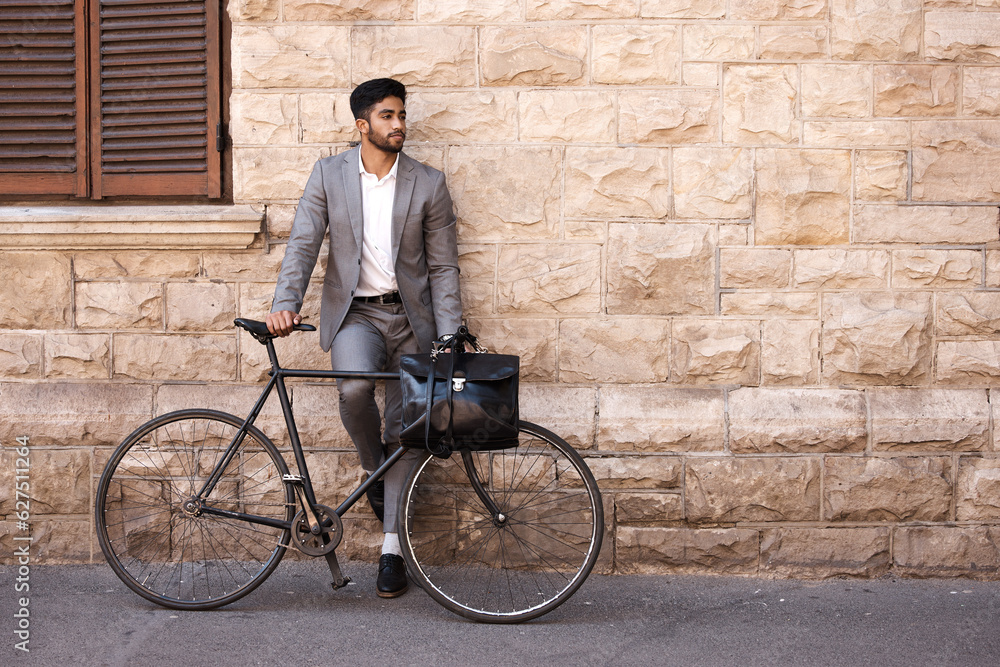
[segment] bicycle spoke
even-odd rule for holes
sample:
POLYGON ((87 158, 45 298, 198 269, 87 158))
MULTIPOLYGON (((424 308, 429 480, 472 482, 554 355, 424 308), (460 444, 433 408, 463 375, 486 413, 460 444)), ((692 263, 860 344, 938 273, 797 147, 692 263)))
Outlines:
MULTIPOLYGON (((471 546, 465 548, 463 551, 455 553, 451 560, 439 566, 439 568, 442 568, 452 564, 458 562, 460 557, 462 557, 468 554, 469 550, 474 548, 474 545, 469 545, 471 546)), ((456 536, 456 540, 453 544, 457 544, 461 536, 456 536)), ((490 526, 490 531, 495 530, 495 527, 490 526)), ((478 551, 483 547, 479 547, 475 547, 478 551)))
POLYGON ((198 505, 290 522, 294 503, 291 489, 281 480, 287 469, 275 447, 251 426, 224 470, 215 471, 242 424, 236 417, 209 411, 183 411, 158 418, 136 431, 110 459, 99 485, 98 534, 103 552, 121 579, 140 595, 165 606, 184 609, 210 608, 231 602, 253 589, 274 569, 288 545, 288 530, 203 512, 198 505), (220 473, 206 499, 195 498, 214 471, 220 473))
MULTIPOLYGON (((574 561, 569 560, 558 555, 530 541, 522 536, 512 533, 512 537, 520 543, 526 545, 529 549, 537 558, 541 560, 552 570, 559 572, 558 568, 544 557, 546 555, 552 556, 555 560, 560 560, 569 565, 572 565, 574 561)), ((578 553, 583 554, 583 550, 577 550, 578 553)))
POLYGON ((466 464, 456 456, 446 460, 427 458, 413 470, 404 490, 405 530, 401 534, 405 559, 420 582, 434 598, 453 611, 472 619, 494 622, 515 622, 543 615, 563 602, 578 588, 595 564, 603 531, 603 512, 599 493, 585 462, 564 441, 534 426, 522 430, 519 446, 498 451, 472 453, 470 467, 498 509, 497 516, 488 515, 468 476, 466 464))

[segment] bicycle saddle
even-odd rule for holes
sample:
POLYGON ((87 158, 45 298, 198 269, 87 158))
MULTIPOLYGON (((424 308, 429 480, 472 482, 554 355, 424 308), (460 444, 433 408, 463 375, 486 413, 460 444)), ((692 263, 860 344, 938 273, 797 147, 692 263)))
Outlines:
MULTIPOLYGON (((249 332, 254 339, 263 344, 277 336, 270 333, 265 322, 252 320, 244 318, 238 318, 233 321, 237 326, 244 329, 249 332)), ((316 331, 316 326, 301 323, 294 325, 294 330, 301 331, 316 331)))

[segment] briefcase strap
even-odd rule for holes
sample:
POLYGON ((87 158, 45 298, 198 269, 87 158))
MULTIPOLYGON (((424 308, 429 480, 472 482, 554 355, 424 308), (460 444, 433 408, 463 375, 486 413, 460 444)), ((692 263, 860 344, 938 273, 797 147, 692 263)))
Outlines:
POLYGON ((435 347, 430 357, 430 370, 426 384, 425 411, 425 447, 435 456, 446 458, 451 454, 454 448, 453 431, 453 383, 455 356, 458 352, 455 344, 459 337, 455 336, 442 343, 435 342, 435 347), (445 436, 432 446, 430 434, 433 403, 433 392, 437 376, 436 367, 440 351, 450 348, 448 373, 446 379, 447 426, 445 436))

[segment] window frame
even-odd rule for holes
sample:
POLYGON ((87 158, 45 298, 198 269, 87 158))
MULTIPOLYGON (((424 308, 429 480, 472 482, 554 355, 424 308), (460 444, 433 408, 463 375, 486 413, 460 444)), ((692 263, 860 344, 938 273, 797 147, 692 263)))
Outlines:
POLYGON ((107 174, 103 172, 101 162, 100 19, 101 0, 72 0, 74 15, 74 52, 75 62, 74 91, 76 166, 75 172, 0 172, 0 202, 68 201, 74 204, 123 203, 228 203, 232 197, 231 179, 223 176, 223 170, 231 167, 232 159, 225 131, 228 126, 228 97, 231 90, 231 76, 229 72, 231 20, 226 9, 227 0, 204 0, 206 69, 205 171, 172 175, 168 172, 107 174))

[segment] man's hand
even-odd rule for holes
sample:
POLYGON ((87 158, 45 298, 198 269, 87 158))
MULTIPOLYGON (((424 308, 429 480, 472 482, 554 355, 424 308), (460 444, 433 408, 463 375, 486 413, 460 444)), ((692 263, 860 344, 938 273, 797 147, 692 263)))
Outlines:
POLYGON ((269 331, 274 335, 284 337, 292 333, 294 325, 299 324, 302 318, 299 314, 288 310, 273 312, 268 314, 265 321, 269 331))

